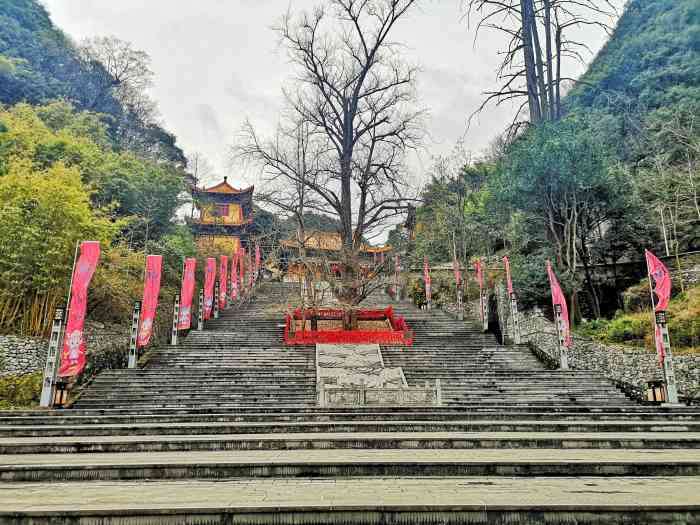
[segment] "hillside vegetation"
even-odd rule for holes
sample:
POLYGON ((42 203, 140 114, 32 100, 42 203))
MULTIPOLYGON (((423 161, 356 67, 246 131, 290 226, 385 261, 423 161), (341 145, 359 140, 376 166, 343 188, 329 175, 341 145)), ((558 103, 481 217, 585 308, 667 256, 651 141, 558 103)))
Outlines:
POLYGON ((93 319, 123 323, 129 318, 133 302, 141 295, 144 252, 162 254, 165 258, 162 308, 166 311, 178 284, 182 256, 194 254, 194 244, 188 229, 177 224, 176 215, 185 198, 188 178, 183 151, 175 145, 175 137, 156 124, 154 105, 150 111, 137 111, 134 101, 149 102, 145 89, 149 75, 147 55, 113 39, 97 43, 125 50, 121 60, 141 59, 140 82, 119 80, 96 58, 88 59, 87 49, 76 46, 52 23, 44 7, 35 0, 0 0, 0 333, 45 334, 55 306, 65 298, 77 241, 92 239, 102 241, 103 254, 90 294, 89 316, 93 319))
MULTIPOLYGON (((426 254, 438 263, 452 259, 453 235, 461 258, 509 254, 520 299, 524 306, 549 303, 544 261, 551 258, 569 296, 574 319, 609 317, 623 307, 622 292, 644 277, 643 249, 648 248, 662 255, 700 250, 700 3, 693 0, 633 0, 628 3, 610 39, 565 99, 563 116, 533 125, 498 140, 490 152, 476 163, 457 150, 454 155, 437 159, 423 195, 426 203, 417 210, 416 263, 426 254), (640 261, 636 269, 624 270, 616 265, 620 262, 640 261)), ((394 243, 409 243, 398 230, 391 235, 394 243)))

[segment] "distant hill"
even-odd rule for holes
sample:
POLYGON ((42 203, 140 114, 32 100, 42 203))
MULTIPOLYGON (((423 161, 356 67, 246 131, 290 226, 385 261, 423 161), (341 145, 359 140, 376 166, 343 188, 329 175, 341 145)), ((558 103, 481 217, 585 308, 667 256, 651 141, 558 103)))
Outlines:
MULTIPOLYGON (((117 123, 123 123, 131 118, 112 94, 110 78, 98 63, 87 67, 82 63, 74 44, 62 31, 54 26, 46 9, 36 0, 0 0, 0 104, 11 105, 20 102, 40 104, 57 99, 69 100, 77 109, 101 113, 111 117, 106 121, 111 128, 113 138, 117 136, 117 123)), ((160 157, 181 165, 185 163, 184 153, 175 144, 175 137, 155 124, 136 122, 131 119, 130 128, 137 130, 143 151, 157 151, 160 157)))
POLYGON ((700 0, 631 0, 627 5, 612 36, 582 77, 581 82, 567 97, 567 106, 571 109, 578 107, 601 107, 618 104, 633 105, 647 113, 652 113, 662 108, 679 107, 688 110, 694 107, 700 107, 700 0))

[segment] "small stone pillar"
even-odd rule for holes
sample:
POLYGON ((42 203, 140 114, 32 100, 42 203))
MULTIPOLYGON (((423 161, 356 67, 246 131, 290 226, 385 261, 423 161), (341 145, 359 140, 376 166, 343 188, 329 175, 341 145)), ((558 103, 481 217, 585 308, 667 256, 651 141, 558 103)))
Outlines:
POLYGON ((65 310, 65 306, 58 306, 55 311, 49 342, 43 380, 42 389, 40 400, 40 406, 47 408, 52 406, 54 391, 56 380, 56 376, 60 362, 61 340, 65 310))
POLYGON ((140 321, 141 301, 135 301, 132 313, 132 322, 128 358, 128 369, 136 368, 137 358, 137 352, 138 336, 140 321))

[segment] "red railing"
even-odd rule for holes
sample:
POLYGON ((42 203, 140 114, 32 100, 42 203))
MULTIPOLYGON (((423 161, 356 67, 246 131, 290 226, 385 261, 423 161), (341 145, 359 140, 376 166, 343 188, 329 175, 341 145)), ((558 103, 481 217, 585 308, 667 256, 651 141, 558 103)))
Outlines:
POLYGON ((345 312, 341 309, 307 309, 303 316, 301 309, 296 309, 291 315, 287 314, 285 318, 284 341, 286 345, 312 345, 317 343, 336 344, 359 344, 368 343, 403 346, 411 346, 413 342, 413 333, 402 316, 395 316, 392 306, 382 310, 373 310, 361 309, 357 311, 357 321, 364 321, 389 320, 392 329, 380 330, 343 330, 342 328, 322 330, 313 330, 299 329, 292 333, 292 322, 313 317, 318 320, 342 320, 345 312))

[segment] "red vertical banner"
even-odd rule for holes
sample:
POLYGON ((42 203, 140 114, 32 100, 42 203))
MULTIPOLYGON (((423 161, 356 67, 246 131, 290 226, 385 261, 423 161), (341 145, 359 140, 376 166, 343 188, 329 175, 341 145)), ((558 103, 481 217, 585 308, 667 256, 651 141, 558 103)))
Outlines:
POLYGON ((666 266, 649 250, 645 250, 645 255, 649 276, 654 282, 653 293, 658 297, 654 308, 655 312, 666 311, 670 300, 672 284, 670 273, 666 266))
POLYGON ((230 271, 231 285, 231 295, 232 299, 236 300, 238 296, 238 265, 239 255, 238 251, 235 251, 232 256, 231 267, 230 271))
POLYGON ((204 306, 203 319, 206 320, 210 319, 212 314, 214 295, 214 289, 216 273, 216 266, 217 262, 215 258, 208 258, 206 262, 204 281, 204 306))
POLYGON ((386 253, 382 252, 380 254, 380 265, 384 265, 385 263, 385 254, 386 253))
POLYGON ((87 291, 100 257, 100 243, 95 241, 87 241, 80 244, 80 254, 73 271, 71 289, 71 295, 67 321, 65 329, 65 335, 58 375, 61 377, 76 376, 84 369, 86 362, 86 347, 84 337, 84 326, 87 304, 87 291))
POLYGON ((483 268, 480 259, 478 259, 474 262, 475 274, 476 280, 479 285, 480 293, 483 289, 484 282, 483 275, 483 268))
POLYGON ((239 259, 240 281, 240 291, 242 296, 245 288, 245 272, 246 270, 245 265, 246 251, 242 246, 239 251, 239 259))
POLYGON ((178 330, 184 330, 189 329, 191 325, 192 303, 194 297, 195 283, 196 258, 187 258, 184 263, 181 287, 180 300, 180 309, 178 319, 178 330))
POLYGON ((504 256, 503 259, 505 269, 507 285, 507 288, 509 296, 512 296, 514 293, 510 267, 509 258, 506 256, 504 256))
POLYGON ((461 271, 459 262, 456 256, 453 260, 453 269, 455 280, 456 286, 458 287, 461 285, 462 279, 461 271))
POLYGON ((427 256, 424 256, 423 274, 425 286, 425 291, 426 299, 429 303, 432 298, 430 269, 427 256))
POLYGON ((162 256, 156 255, 148 255, 146 259, 146 264, 143 299, 141 310, 141 314, 137 344, 138 347, 143 347, 147 345, 152 334, 154 321, 157 309, 161 280, 162 256))
POLYGON ((254 277, 253 256, 252 251, 248 251, 248 262, 247 260, 248 267, 248 289, 252 291, 254 281, 254 277))
POLYGON ((219 308, 223 310, 226 306, 227 292, 228 266, 228 256, 222 255, 220 258, 220 271, 219 276, 220 283, 219 296, 219 308))
POLYGON ((552 268, 551 262, 547 260, 547 272, 550 284, 553 307, 560 306, 561 312, 561 316, 563 327, 563 334, 564 344, 567 348, 571 347, 572 342, 567 302, 558 280, 552 268))
POLYGON ((259 244, 256 243, 255 250, 255 270, 256 276, 259 275, 261 268, 261 250, 259 244))

